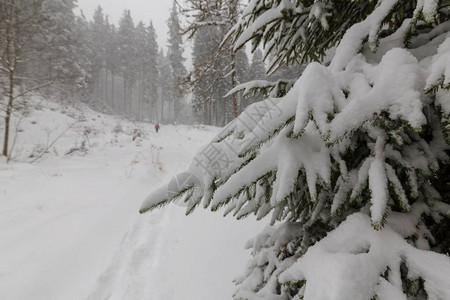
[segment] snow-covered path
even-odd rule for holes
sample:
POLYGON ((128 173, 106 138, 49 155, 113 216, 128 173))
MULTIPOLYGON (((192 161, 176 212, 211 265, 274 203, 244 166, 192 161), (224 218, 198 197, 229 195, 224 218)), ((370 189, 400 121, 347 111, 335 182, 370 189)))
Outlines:
MULTIPOLYGON (((139 206, 146 195, 176 172, 182 170, 196 150, 213 136, 217 130, 211 128, 197 129, 181 126, 166 126, 157 136, 149 125, 139 124, 144 136, 133 143, 129 134, 111 134, 115 121, 106 116, 91 117, 89 111, 85 113, 91 121, 83 124, 96 129, 96 133, 89 142, 93 145, 86 156, 63 155, 78 136, 76 132, 68 132, 43 159, 34 164, 0 162, 0 299, 16 300, 25 299, 162 299, 230 299, 233 289, 232 278, 242 272, 249 255, 243 248, 245 241, 259 231, 262 225, 250 220, 239 221, 201 210, 186 218, 182 207, 171 206, 143 216, 138 214, 139 206)), ((48 126, 61 127, 68 117, 46 110, 33 117, 41 127, 25 123, 21 146, 26 153, 26 141, 37 141, 44 127, 49 132, 48 126)), ((131 131, 134 124, 123 122, 124 132, 131 131)))

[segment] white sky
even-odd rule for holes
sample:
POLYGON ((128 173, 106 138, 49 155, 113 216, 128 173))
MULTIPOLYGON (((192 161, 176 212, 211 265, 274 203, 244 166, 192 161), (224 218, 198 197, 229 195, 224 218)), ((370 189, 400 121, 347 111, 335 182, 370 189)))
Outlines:
MULTIPOLYGON (((145 24, 149 24, 150 20, 153 21, 154 26, 158 36, 157 42, 160 48, 164 48, 166 51, 167 41, 167 34, 168 30, 166 22, 169 17, 170 10, 174 1, 171 0, 78 0, 78 7, 81 9, 88 20, 92 20, 93 13, 98 5, 102 7, 105 14, 107 14, 111 23, 117 24, 125 9, 129 9, 131 11, 131 15, 136 25, 139 21, 143 21, 145 24)), ((190 59, 190 51, 185 51, 185 57, 190 59)))

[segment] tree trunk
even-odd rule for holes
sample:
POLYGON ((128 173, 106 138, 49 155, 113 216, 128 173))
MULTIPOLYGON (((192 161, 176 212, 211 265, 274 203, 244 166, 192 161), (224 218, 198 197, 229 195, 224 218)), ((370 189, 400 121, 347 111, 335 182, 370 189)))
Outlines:
POLYGON ((123 95, 123 105, 124 103, 123 109, 126 117, 128 114, 127 107, 128 109, 127 100, 127 81, 124 77, 123 82, 124 80, 123 95))
POLYGON ((140 122, 142 120, 143 112, 142 114, 143 101, 142 82, 140 79, 139 83, 138 98, 138 105, 137 118, 140 122))
MULTIPOLYGON (((231 61, 232 73, 231 77, 232 83, 232 89, 236 87, 237 86, 236 71, 236 56, 232 49, 231 56, 232 63, 231 61)), ((238 117, 238 108, 237 93, 233 93, 232 95, 233 113, 233 117, 236 118, 238 117)))
MULTIPOLYGON (((234 24, 237 22, 238 14, 238 0, 231 0, 228 5, 231 23, 234 24)), ((236 87, 237 86, 236 61, 236 55, 234 51, 232 45, 230 48, 231 54, 231 58, 232 78, 231 76, 232 84, 232 89, 236 87)), ((238 117, 238 108, 237 93, 233 93, 232 97, 233 109, 233 117, 236 118, 238 117)))
POLYGON ((203 123, 206 124, 207 124, 207 102, 206 98, 203 102, 203 123))
POLYGON ((161 102, 160 100, 161 104, 161 116, 159 121, 162 122, 164 119, 164 97, 161 97, 161 102))
POLYGON ((115 77, 114 72, 111 71, 112 79, 111 95, 112 107, 113 112, 115 112, 115 77))
POLYGON ((108 103, 108 70, 109 69, 105 68, 105 104, 108 103))
POLYGON ((141 59, 141 62, 139 72, 139 83, 138 102, 138 108, 137 117, 139 121, 142 121, 143 117, 143 107, 144 97, 143 72, 142 67, 143 63, 141 59))
POLYGON ((132 90, 133 84, 130 82, 128 85, 128 103, 129 109, 128 107, 129 114, 130 119, 133 115, 133 110, 132 112, 133 104, 133 99, 132 90))
POLYGON ((2 154, 3 156, 8 157, 9 136, 10 126, 10 121, 13 107, 14 93, 14 73, 10 71, 9 78, 9 92, 8 90, 9 97, 7 106, 6 110, 5 123, 4 139, 3 148, 2 154))
POLYGON ((6 26, 6 33, 5 58, 3 61, 6 63, 6 67, 8 74, 9 85, 8 86, 8 101, 6 109, 5 122, 4 140, 3 145, 2 155, 8 157, 9 137, 10 125, 11 117, 13 109, 14 93, 14 86, 15 72, 17 64, 17 57, 18 55, 15 42, 17 37, 18 36, 14 36, 13 27, 15 25, 13 21, 15 14, 15 1, 12 1, 7 16, 8 18, 6 26))

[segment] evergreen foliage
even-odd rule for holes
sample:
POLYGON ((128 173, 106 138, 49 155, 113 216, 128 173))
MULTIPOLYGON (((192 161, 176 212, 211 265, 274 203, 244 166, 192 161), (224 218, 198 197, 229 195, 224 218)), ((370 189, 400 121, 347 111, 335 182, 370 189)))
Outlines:
POLYGON ((129 11, 125 10, 118 29, 111 24, 100 6, 96 8, 92 21, 88 22, 83 15, 79 16, 75 14, 76 0, 0 0, 0 57, 1 61, 0 80, 3 99, 0 103, 0 117, 5 119, 2 154, 8 156, 10 148, 9 122, 13 114, 27 112, 26 93, 39 93, 66 101, 82 100, 95 108, 111 113, 123 113, 131 119, 158 121, 158 107, 162 109, 162 105, 157 106, 159 75, 157 58, 158 50, 155 31, 151 22, 147 25, 141 23, 135 26, 129 11))
MULTIPOLYGON (((247 55, 245 51, 245 49, 241 49, 236 52, 235 57, 235 73, 236 84, 238 85, 242 83, 248 82, 250 79, 249 60, 247 55)), ((240 94, 238 99, 239 107, 239 112, 242 112, 243 108, 247 107, 249 104, 245 96, 241 95, 240 94)))
POLYGON ((144 81, 144 90, 143 92, 144 102, 150 103, 150 115, 152 120, 158 120, 157 111, 157 102, 159 98, 158 93, 158 83, 160 70, 158 68, 158 45, 156 39, 157 36, 152 21, 146 30, 145 33, 145 41, 142 54, 143 58, 143 66, 142 81, 144 81))
POLYGON ((119 22, 118 34, 119 56, 118 54, 120 67, 119 72, 123 79, 123 94, 125 113, 127 116, 131 116, 132 94, 132 88, 135 84, 136 78, 137 63, 135 59, 137 55, 137 48, 135 47, 136 43, 135 27, 129 10, 125 10, 119 22))
POLYGON ((176 120, 182 106, 181 102, 185 93, 182 88, 181 79, 186 75, 187 71, 184 65, 185 59, 183 55, 184 50, 182 46, 183 42, 182 39, 180 23, 178 16, 178 12, 177 8, 176 1, 173 1, 173 5, 171 10, 170 17, 167 23, 169 28, 168 37, 168 54, 167 54, 172 70, 173 74, 173 78, 172 89, 173 89, 175 98, 173 99, 174 113, 173 120, 176 120))
POLYGON ((39 47, 41 55, 40 67, 46 64, 48 76, 52 80, 56 80, 60 83, 64 84, 64 88, 70 90, 79 89, 85 87, 88 81, 87 70, 89 66, 83 59, 83 51, 77 52, 84 46, 80 43, 82 34, 78 29, 75 15, 73 11, 76 6, 76 1, 72 0, 57 1, 55 0, 48 0, 43 3, 42 11, 43 17, 43 21, 40 25, 42 28, 41 34, 34 35, 34 47, 39 47))
POLYGON ((160 75, 158 83, 159 96, 160 100, 160 116, 158 119, 161 121, 165 120, 166 111, 168 114, 167 120, 172 119, 171 115, 173 100, 174 96, 173 85, 172 85, 174 81, 172 68, 168 59, 164 54, 165 53, 161 50, 158 55, 158 67, 160 71, 160 75))
POLYGON ((177 185, 177 191, 164 185, 148 197, 141 207, 141 213, 158 208, 177 199, 186 204, 187 215, 201 204, 215 211, 220 208, 240 219, 252 214, 258 219, 270 216, 271 226, 249 243, 253 257, 244 274, 237 279, 236 299, 450 299, 450 283, 449 236, 445 233, 450 223, 449 171, 450 59, 450 26, 443 1, 334 1, 254 0, 249 3, 240 20, 230 34, 236 49, 251 39, 255 48, 261 44, 265 46, 265 57, 271 59, 271 68, 278 68, 287 63, 316 60, 307 66, 290 90, 282 98, 272 97, 250 106, 209 144, 197 153, 187 171, 191 176, 177 185), (320 63, 329 49, 330 57, 324 63, 320 63))
POLYGON ((91 34, 90 38, 92 50, 92 55, 91 59, 92 63, 92 73, 93 77, 97 79, 100 78, 100 74, 101 70, 105 67, 106 53, 106 41, 105 37, 109 28, 106 22, 105 17, 103 13, 103 9, 99 6, 95 10, 93 17, 93 21, 91 24, 90 32, 91 34))
POLYGON ((142 21, 135 25, 129 10, 125 10, 119 22, 118 28, 109 23, 108 17, 103 14, 102 7, 97 7, 88 31, 89 39, 87 44, 90 49, 89 59, 92 64, 90 74, 93 79, 90 86, 92 91, 93 105, 108 110, 109 112, 124 113, 127 117, 135 119, 157 121, 159 116, 157 111, 159 72, 157 60, 158 52, 158 45, 156 41, 156 33, 151 20, 147 26, 142 21))
POLYGON ((222 73, 219 69, 220 55, 217 42, 214 39, 220 39, 220 32, 214 27, 205 27, 198 30, 194 38, 193 53, 192 53, 194 72, 191 76, 190 80, 193 87, 193 93, 194 97, 193 101, 194 105, 194 110, 198 113, 198 117, 202 122, 204 124, 212 124, 213 120, 213 107, 219 104, 219 100, 215 95, 214 91, 216 84, 222 77, 222 73))
POLYGON ((227 91, 245 80, 248 70, 248 58, 245 51, 232 52, 230 43, 221 43, 226 33, 236 21, 239 10, 239 1, 189 0, 186 8, 181 10, 188 20, 188 24, 183 33, 194 39, 193 59, 194 69, 185 79, 185 83, 194 93, 194 108, 200 121, 206 124, 212 124, 222 126, 237 116, 238 112, 245 104, 245 100, 239 98, 234 94, 227 95, 227 91), (201 53, 206 54, 204 57, 201 53))
POLYGON ((78 30, 79 20, 74 14, 75 0, 40 0, 36 1, 20 0, 0 1, 0 81, 3 85, 1 90, 3 99, 0 103, 0 116, 5 120, 2 155, 9 157, 10 152, 9 141, 11 115, 26 110, 26 102, 24 96, 32 92, 41 92, 45 90, 63 97, 73 94, 75 90, 82 91, 86 89, 89 79, 88 70, 90 65, 86 58, 86 50, 79 42, 83 40, 83 33, 78 30), (62 86, 66 92, 57 92, 62 86))

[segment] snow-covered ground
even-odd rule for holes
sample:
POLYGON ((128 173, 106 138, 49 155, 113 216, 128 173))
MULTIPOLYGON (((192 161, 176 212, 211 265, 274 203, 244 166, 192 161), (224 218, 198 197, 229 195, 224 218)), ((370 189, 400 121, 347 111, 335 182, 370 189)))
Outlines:
POLYGON ((173 205, 145 215, 139 215, 138 210, 143 199, 154 189, 185 168, 196 151, 216 134, 219 128, 164 125, 156 135, 151 124, 133 123, 95 112, 84 107, 77 108, 44 101, 30 114, 17 123, 19 128, 12 163, 0 162, 0 299, 14 300, 27 299, 43 300, 58 299, 185 299, 230 299, 234 289, 232 279, 243 271, 250 254, 244 250, 244 243, 261 230, 263 225, 251 219, 239 221, 200 209, 188 217, 184 217, 184 208, 173 205), (34 163, 29 163, 47 148, 47 152, 34 163), (133 141, 133 134, 138 131, 142 134, 133 141))

